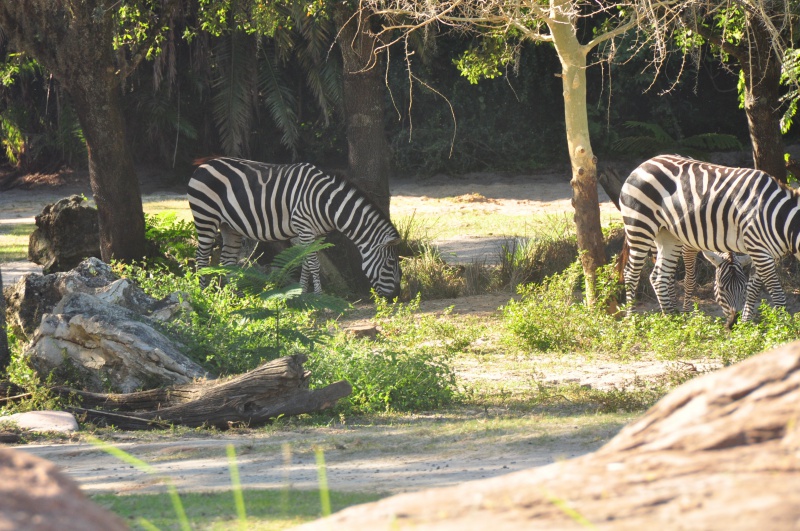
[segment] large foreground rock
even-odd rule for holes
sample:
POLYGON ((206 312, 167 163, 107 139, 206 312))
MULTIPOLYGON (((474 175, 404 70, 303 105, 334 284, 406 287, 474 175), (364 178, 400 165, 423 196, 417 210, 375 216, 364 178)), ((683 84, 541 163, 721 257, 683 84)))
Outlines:
POLYGON ((487 480, 465 483, 459 486, 396 496, 371 504, 350 508, 328 518, 302 526, 302 530, 487 530, 583 529, 587 527, 618 530, 673 529, 765 530, 798 529, 800 519, 800 342, 796 342, 695 380, 676 389, 598 451, 579 458, 487 480))
POLYGON ((4 478, 0 484, 0 530, 15 530, 112 531, 129 529, 124 522, 116 516, 87 499, 81 492, 77 484, 59 472, 55 465, 43 459, 22 452, 0 447, 0 477, 4 478))

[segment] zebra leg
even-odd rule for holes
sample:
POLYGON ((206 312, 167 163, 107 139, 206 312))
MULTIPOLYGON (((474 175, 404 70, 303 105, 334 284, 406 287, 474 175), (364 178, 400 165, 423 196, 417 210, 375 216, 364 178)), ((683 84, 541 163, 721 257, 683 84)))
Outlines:
POLYGON ((320 277, 319 273, 320 269, 320 265, 317 253, 310 253, 303 262, 300 279, 300 284, 303 292, 308 292, 308 280, 310 274, 312 280, 314 293, 321 293, 322 291, 320 277))
MULTIPOLYGON (((198 227, 198 244, 195 259, 195 264, 196 272, 206 267, 210 264, 210 257, 216 235, 217 227, 213 227, 213 231, 212 229, 204 226, 202 232, 198 227)), ((208 286, 208 278, 202 275, 199 280, 200 287, 204 288, 208 286)))
POLYGON ((742 321, 750 321, 756 317, 760 295, 763 283, 754 266, 747 287, 746 300, 742 314, 742 321))
POLYGON ((221 226, 222 238, 223 242, 220 260, 221 265, 228 266, 233 266, 238 264, 239 260, 239 256, 242 244, 243 236, 234 231, 231 227, 224 223, 221 226))
POLYGON ((635 246, 629 244, 629 253, 627 262, 624 268, 624 276, 626 288, 626 294, 628 307, 627 314, 629 317, 633 312, 633 305, 643 265, 650 250, 649 246, 645 247, 639 245, 635 246))
POLYGON ((651 284, 652 284, 660 305, 662 312, 667 313, 672 313, 676 312, 675 297, 674 274, 677 264, 678 258, 680 255, 682 244, 673 236, 669 232, 662 230, 656 238, 657 254, 656 263, 650 277, 651 284))
POLYGON ((698 251, 684 246, 682 252, 683 259, 685 267, 684 294, 683 312, 689 312, 693 309, 694 297, 694 293, 696 286, 696 260, 698 251))
POLYGON ((765 287, 771 297, 773 306, 778 307, 786 307, 786 297, 779 280, 776 270, 776 266, 774 258, 768 255, 750 253, 752 258, 755 271, 752 275, 748 284, 745 310, 742 317, 743 321, 751 320, 757 314, 757 307, 762 286, 765 287))

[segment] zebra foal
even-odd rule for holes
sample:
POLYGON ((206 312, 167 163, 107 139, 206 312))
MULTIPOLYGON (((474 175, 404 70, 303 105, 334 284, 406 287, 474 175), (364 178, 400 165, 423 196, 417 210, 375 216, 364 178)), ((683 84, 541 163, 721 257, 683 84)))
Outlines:
MULTIPOLYGON (((335 230, 339 230, 355 244, 362 256, 362 269, 378 294, 392 299, 399 294, 401 275, 397 246, 400 240, 399 233, 385 214, 356 187, 343 179, 323 172, 315 166, 305 163, 278 165, 233 158, 217 158, 200 165, 193 174, 188 184, 188 197, 198 237, 196 264, 198 269, 208 265, 213 242, 218 231, 222 233, 223 245, 221 259, 222 265, 235 265, 243 237, 265 242, 290 240, 296 238, 304 245, 335 230)), ((310 277, 314 292, 321 292, 318 257, 313 253, 307 257, 301 270, 300 284, 305 291, 310 277)))
POLYGON ((761 288, 766 287, 775 306, 785 306, 786 298, 776 272, 775 259, 790 253, 799 256, 800 244, 800 196, 764 172, 755 169, 725 167, 674 155, 661 155, 644 162, 632 172, 623 185, 620 196, 620 207, 631 252, 624 270, 628 300, 632 301, 645 258, 654 247, 657 252, 656 263, 650 278, 663 312, 675 311, 673 277, 678 257, 683 247, 720 253, 742 253, 751 256, 753 267, 746 289, 742 319, 746 321, 754 318, 761 288))

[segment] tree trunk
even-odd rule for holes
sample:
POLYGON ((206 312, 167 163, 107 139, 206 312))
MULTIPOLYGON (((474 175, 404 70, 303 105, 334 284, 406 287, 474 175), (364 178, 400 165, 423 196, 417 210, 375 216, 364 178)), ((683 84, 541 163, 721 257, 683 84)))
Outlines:
POLYGON ((8 342, 6 322, 6 307, 5 298, 3 291, 2 271, 0 268, 0 373, 4 372, 10 363, 10 352, 8 342))
POLYGON ((98 208, 102 259, 107 262, 113 258, 124 260, 143 258, 146 250, 141 196, 130 153, 124 135, 124 124, 119 96, 120 78, 115 62, 113 43, 117 23, 115 6, 110 8, 101 0, 67 0, 56 2, 49 0, 27 0, 23 2, 5 0, 0 2, 0 25, 15 47, 37 59, 64 87, 73 101, 87 143, 91 186, 98 208))
POLYGON ((389 183, 390 163, 390 153, 384 130, 385 91, 381 61, 372 53, 377 40, 370 35, 372 20, 360 14, 353 16, 352 11, 345 8, 337 8, 334 15, 337 26, 340 30, 338 41, 343 61, 343 94, 348 150, 348 179, 359 187, 385 212, 389 215, 390 203, 389 183))
POLYGON ((771 41, 771 37, 762 23, 750 14, 748 18, 748 40, 739 46, 748 50, 739 58, 745 82, 744 107, 747 116, 753 152, 754 166, 785 183, 787 179, 787 175, 784 157, 784 145, 780 125, 780 79, 781 73, 780 62, 775 56, 771 41))
POLYGON ((143 208, 138 180, 134 168, 133 160, 127 145, 117 83, 113 76, 106 76, 103 81, 97 82, 90 76, 75 76, 76 78, 66 86, 74 105, 85 136, 88 150, 89 171, 92 191, 98 209, 101 259, 108 264, 113 259, 128 261, 144 258, 146 250, 144 234, 145 230, 143 208))
POLYGON ((593 305, 595 300, 595 289, 596 269, 605 263, 605 253, 600 219, 599 200, 597 188, 597 158, 593 155, 589 133, 586 86, 586 51, 579 43, 572 23, 568 20, 559 20, 550 27, 562 67, 561 77, 564 91, 565 123, 572 174, 571 184, 573 191, 572 205, 575 210, 575 220, 579 251, 585 278, 587 305, 593 305))

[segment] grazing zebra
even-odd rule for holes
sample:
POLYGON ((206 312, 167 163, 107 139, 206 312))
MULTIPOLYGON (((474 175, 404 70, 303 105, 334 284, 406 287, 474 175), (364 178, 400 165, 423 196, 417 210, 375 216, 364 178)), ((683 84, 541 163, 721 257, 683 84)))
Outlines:
POLYGON ((662 155, 644 162, 631 173, 621 190, 620 205, 630 249, 629 259, 625 267, 625 277, 628 300, 632 301, 646 255, 654 246, 657 250, 657 260, 651 277, 662 311, 675 311, 672 280, 681 247, 725 253, 737 252, 750 255, 754 267, 747 285, 746 298, 742 319, 746 321, 754 318, 762 285, 767 288, 775 306, 785 306, 786 298, 776 272, 775 259, 790 253, 800 255, 800 196, 764 172, 751 169, 726 167, 672 155, 662 155))
MULTIPOLYGON (((718 253, 704 250, 703 254, 715 267, 714 297, 726 318, 726 328, 730 329, 736 321, 738 311, 744 307, 746 287, 748 279, 743 268, 751 264, 750 256, 739 257, 734 253, 718 253)), ((685 268, 684 291, 684 312, 692 311, 693 295, 696 285, 696 259, 699 251, 684 246, 682 252, 685 268)))
MULTIPOLYGON (((325 173, 311 164, 303 163, 284 165, 269 164, 232 158, 217 158, 200 165, 189 180, 188 197, 198 235, 197 268, 208 266, 212 245, 218 230, 222 233, 223 243, 221 261, 223 265, 235 265, 243 237, 265 242, 290 240, 296 238, 303 244, 309 244, 319 237, 338 229, 355 244, 362 256, 362 269, 379 295, 392 298, 399 294, 401 277, 397 246, 400 240, 399 234, 387 216, 355 186, 342 179, 325 173)), ((318 257, 314 253, 308 256, 302 267, 300 282, 305 291, 310 274, 316 294, 321 292, 318 257)))

